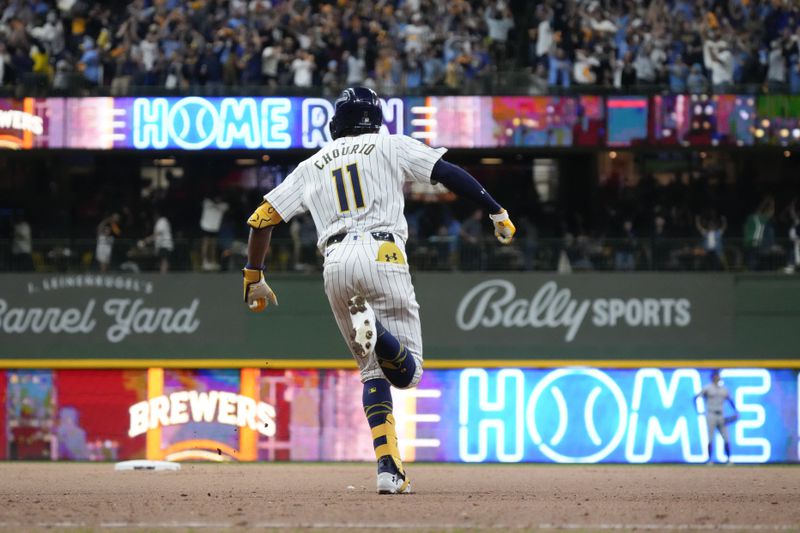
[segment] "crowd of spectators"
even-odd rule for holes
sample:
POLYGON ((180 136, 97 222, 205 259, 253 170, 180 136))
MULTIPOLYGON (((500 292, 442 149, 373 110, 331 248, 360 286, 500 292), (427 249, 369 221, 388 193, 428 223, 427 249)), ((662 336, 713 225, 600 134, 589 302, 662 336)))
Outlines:
POLYGON ((604 176, 587 212, 579 212, 565 220, 560 229, 563 240, 557 269, 562 272, 576 270, 684 270, 783 271, 793 274, 800 266, 800 207, 797 187, 787 181, 772 193, 759 193, 749 188, 742 179, 730 180, 722 169, 662 173, 657 177, 647 173, 633 184, 619 175, 604 176))
MULTIPOLYGON (((761 270, 793 272, 800 267, 800 206, 796 187, 774 194, 749 194, 742 187, 728 184, 707 171, 679 172, 657 181, 651 174, 632 184, 612 175, 603 177, 597 190, 582 192, 591 198, 582 210, 571 205, 576 199, 563 198, 558 204, 541 202, 529 180, 485 182, 491 193, 507 195, 503 202, 513 215, 518 231, 513 246, 497 247, 486 213, 466 201, 449 201, 449 196, 420 197, 409 192, 405 209, 410 232, 407 247, 411 267, 421 270, 538 270, 568 272, 586 270, 761 270)), ((168 177, 164 187, 142 191, 124 185, 125 194, 109 191, 96 196, 80 195, 67 211, 72 229, 66 233, 61 225, 36 225, 19 210, 13 214, 5 241, 0 234, 0 270, 72 270, 127 271, 154 270, 237 271, 246 260, 247 226, 243 223, 265 189, 290 170, 292 166, 268 165, 262 170, 236 171, 222 179, 208 182, 168 177), (255 183, 247 175, 271 176, 255 183)), ((269 267, 271 271, 317 271, 322 265, 314 223, 308 214, 276 227, 269 267)))
POLYGON ((408 217, 416 234, 408 242, 412 264, 424 270, 542 270, 564 273, 579 271, 691 271, 704 270, 723 271, 782 271, 793 274, 800 269, 800 214, 796 199, 776 212, 774 197, 767 196, 760 205, 746 216, 744 224, 730 234, 726 217, 711 209, 701 209, 697 215, 685 205, 657 206, 643 213, 604 213, 609 217, 596 225, 587 225, 581 215, 546 220, 523 213, 516 220, 519 230, 512 247, 497 247, 485 227, 485 213, 478 209, 461 220, 439 206, 429 211, 412 211, 408 217), (437 221, 432 226, 424 227, 426 216, 437 221))
POLYGON ((210 93, 236 86, 324 87, 338 93, 342 84, 371 83, 388 92, 426 85, 459 88, 463 79, 484 76, 492 69, 503 68, 510 57, 507 37, 516 23, 506 2, 484 2, 416 0, 392 1, 219 0, 135 0, 131 2, 88 2, 81 0, 36 1, 2 0, 0 26, 0 82, 8 84, 32 74, 46 79, 55 89, 68 90, 77 73, 85 87, 107 87, 112 94, 124 94, 131 85, 179 90, 202 87, 210 93))
POLYGON ((628 89, 640 86, 661 86, 677 93, 723 92, 737 86, 750 86, 754 89, 763 88, 773 92, 800 92, 800 4, 793 0, 663 0, 579 1, 546 0, 535 7, 537 23, 529 29, 529 61, 550 86, 588 85, 628 89))
POLYGON ((614 222, 607 234, 579 229, 576 234, 567 231, 562 242, 556 270, 563 273, 575 271, 602 270, 631 271, 635 270, 684 271, 702 270, 763 271, 782 271, 794 274, 800 267, 800 220, 795 199, 779 213, 775 213, 775 199, 769 196, 758 207, 747 215, 745 225, 734 234, 730 234, 727 218, 712 209, 704 209, 701 214, 694 215, 685 207, 674 206, 668 209, 658 206, 648 216, 636 222, 634 216, 622 216, 614 222))
POLYGON ((496 79, 512 80, 505 88, 533 94, 579 86, 626 90, 659 88, 676 92, 726 91, 735 85, 773 91, 800 92, 800 4, 794 0, 455 0, 148 0, 93 2, 82 0, 0 0, 0 86, 43 86, 68 93, 87 89, 125 95, 132 87, 211 94, 257 87, 336 94, 342 85, 371 84, 386 94, 435 89, 458 92, 487 90, 496 79))

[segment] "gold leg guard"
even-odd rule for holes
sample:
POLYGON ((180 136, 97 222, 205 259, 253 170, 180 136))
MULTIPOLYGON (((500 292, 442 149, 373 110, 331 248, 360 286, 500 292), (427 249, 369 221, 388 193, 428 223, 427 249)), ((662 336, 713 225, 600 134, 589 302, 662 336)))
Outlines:
POLYGON ((379 446, 375 449, 376 459, 379 459, 384 456, 391 456, 399 472, 405 477, 405 473, 399 450, 397 434, 395 428, 395 422, 392 414, 388 414, 385 423, 372 428, 372 436, 373 440, 382 437, 386 437, 386 443, 379 446))

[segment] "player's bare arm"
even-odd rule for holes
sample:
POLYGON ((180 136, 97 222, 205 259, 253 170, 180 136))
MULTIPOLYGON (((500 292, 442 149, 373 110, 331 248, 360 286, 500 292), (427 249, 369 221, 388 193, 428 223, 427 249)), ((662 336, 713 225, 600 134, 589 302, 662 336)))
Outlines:
POLYGON ((271 239, 272 227, 281 222, 282 218, 268 202, 264 201, 254 212, 248 220, 250 231, 248 242, 248 260, 243 272, 244 299, 251 311, 258 312, 264 311, 270 302, 278 306, 277 297, 265 280, 263 271, 266 255, 271 239))
POLYGON ((431 175, 431 180, 440 183, 459 196, 468 198, 481 205, 490 213, 490 218, 494 226, 496 238, 503 244, 510 244, 516 231, 516 229, 507 212, 480 184, 473 176, 460 167, 441 159, 434 165, 431 175))

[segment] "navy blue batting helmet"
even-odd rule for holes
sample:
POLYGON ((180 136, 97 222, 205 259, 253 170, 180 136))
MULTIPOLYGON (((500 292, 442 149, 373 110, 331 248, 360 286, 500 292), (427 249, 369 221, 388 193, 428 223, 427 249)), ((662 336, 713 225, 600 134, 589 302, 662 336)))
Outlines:
POLYGON ((357 135, 365 133, 376 133, 382 124, 382 110, 378 96, 374 91, 366 87, 352 87, 344 90, 334 103, 334 114, 329 125, 330 132, 333 139, 348 135, 357 135))

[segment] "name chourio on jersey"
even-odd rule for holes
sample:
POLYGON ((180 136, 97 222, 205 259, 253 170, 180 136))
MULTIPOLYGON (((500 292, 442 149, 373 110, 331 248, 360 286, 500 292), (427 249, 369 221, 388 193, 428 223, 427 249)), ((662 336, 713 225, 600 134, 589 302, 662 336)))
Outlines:
POLYGON ((403 214, 404 206, 403 185, 410 181, 429 183, 433 167, 445 152, 445 148, 432 148, 408 136, 373 133, 336 139, 299 165, 281 184, 265 196, 266 201, 275 209, 285 222, 305 212, 310 212, 316 227, 319 249, 323 249, 330 236, 346 232, 390 232, 403 241, 407 240, 407 224, 403 214))
POLYGON ((375 148, 375 144, 368 144, 360 145, 356 143, 350 146, 346 145, 340 148, 335 148, 330 151, 330 153, 325 153, 314 161, 314 166, 318 169, 322 170, 328 164, 334 161, 334 159, 343 156, 359 154, 369 156, 375 148))

